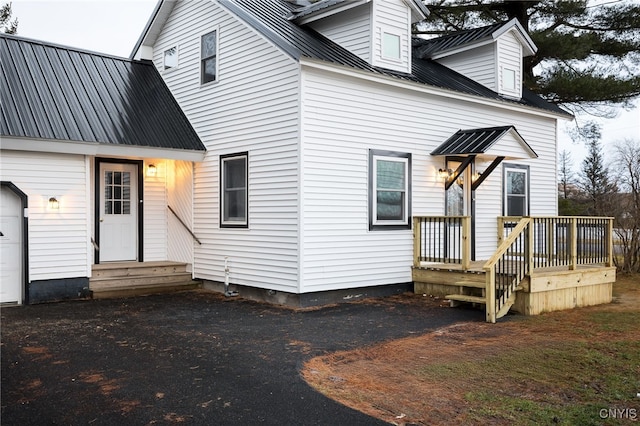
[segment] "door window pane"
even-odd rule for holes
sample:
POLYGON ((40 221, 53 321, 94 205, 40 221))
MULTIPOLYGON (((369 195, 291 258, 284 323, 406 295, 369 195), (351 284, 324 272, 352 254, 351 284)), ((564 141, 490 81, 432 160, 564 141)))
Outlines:
POLYGON ((112 171, 105 171, 104 202, 104 214, 130 214, 131 212, 130 206, 131 190, 131 176, 130 172, 112 171))

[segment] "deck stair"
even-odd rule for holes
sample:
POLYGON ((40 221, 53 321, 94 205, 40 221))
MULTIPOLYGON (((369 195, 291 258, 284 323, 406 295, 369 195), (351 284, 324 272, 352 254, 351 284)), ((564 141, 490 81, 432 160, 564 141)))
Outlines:
POLYGON ((179 262, 163 261, 157 262, 124 262, 99 264, 92 267, 92 277, 90 281, 90 288, 94 298, 107 298, 122 297, 189 290, 202 287, 202 282, 192 279, 192 274, 186 270, 188 264, 179 262))

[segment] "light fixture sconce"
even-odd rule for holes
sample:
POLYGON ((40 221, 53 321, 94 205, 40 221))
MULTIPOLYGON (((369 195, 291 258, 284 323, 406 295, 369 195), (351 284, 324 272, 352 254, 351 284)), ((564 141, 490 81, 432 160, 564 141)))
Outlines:
POLYGON ((472 182, 475 182, 481 177, 482 173, 477 171, 475 171, 472 176, 472 182))
POLYGON ((148 177, 155 177, 157 174, 157 169, 155 165, 153 164, 149 164, 147 167, 147 173, 146 173, 148 177))
POLYGON ((59 210, 59 202, 57 198, 58 197, 53 196, 49 198, 48 202, 49 210, 59 210))
POLYGON ((438 175, 441 180, 446 180, 452 175, 453 171, 450 169, 439 169, 438 171, 438 175))

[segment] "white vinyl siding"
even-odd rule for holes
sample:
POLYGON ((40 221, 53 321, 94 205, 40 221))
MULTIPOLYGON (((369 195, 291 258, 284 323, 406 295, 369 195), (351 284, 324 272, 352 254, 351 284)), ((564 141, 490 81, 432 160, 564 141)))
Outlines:
MULTIPOLYGON (((459 129, 514 125, 541 158, 517 162, 530 165, 531 193, 531 214, 556 215, 555 156, 555 120, 519 112, 411 91, 348 77, 325 71, 303 67, 302 177, 304 188, 302 195, 303 226, 301 241, 303 292, 407 282, 411 280, 412 250, 412 231, 369 232, 367 224, 367 170, 368 148, 412 153, 412 215, 444 215, 444 184, 437 176, 438 169, 444 167, 444 158, 428 154, 459 129), (425 111, 424 115, 416 117, 415 111, 425 111)), ((476 193, 476 215, 477 259, 487 259, 495 250, 497 242, 497 217, 502 214, 502 179, 500 166, 484 182, 476 193)), ((478 171, 484 171, 491 161, 478 161, 478 171)))
POLYGON ((161 54, 166 47, 178 44, 180 48, 180 67, 174 72, 163 75, 168 86, 208 149, 205 161, 195 164, 194 231, 203 244, 194 246, 194 275, 199 278, 220 282, 224 281, 224 259, 228 257, 231 283, 298 293, 298 69, 297 63, 217 4, 210 2, 177 2, 154 46, 154 63, 159 67, 162 63, 161 54), (219 155, 249 151, 249 229, 220 228, 219 181, 219 155), (218 28, 218 72, 222 77, 217 84, 200 86, 200 35, 218 28))
POLYGON ((373 8, 372 55, 372 65, 407 73, 411 73, 411 14, 410 10, 403 0, 373 1, 373 8), (385 45, 385 40, 390 41, 393 37, 398 37, 399 45, 397 48, 399 49, 397 58, 390 55, 391 49, 385 45))
POLYGON ((508 32, 500 37, 497 42, 498 60, 498 92, 504 95, 519 99, 522 95, 522 46, 512 32, 508 32), (506 86, 504 81, 508 81, 509 77, 506 77, 512 72, 515 84, 513 88, 506 86))
POLYGON ((67 278, 90 277, 90 262, 89 258, 91 233, 87 200, 91 196, 87 178, 89 171, 86 165, 85 156, 2 150, 0 157, 0 180, 12 182, 28 195, 29 271, 29 280, 34 281, 67 278), (59 200, 59 210, 53 211, 48 209, 48 199, 53 195, 59 200))
MULTIPOLYGON (((193 163, 185 161, 172 161, 168 163, 167 188, 167 198, 168 204, 176 213, 179 218, 184 222, 188 229, 193 230, 193 163)), ((194 242, 193 238, 189 232, 171 212, 168 212, 168 242, 167 246, 168 260, 183 262, 188 263, 190 268, 193 261, 193 250, 194 242)))
POLYGON ((472 50, 466 51, 439 59, 436 61, 451 69, 472 79, 494 91, 498 91, 496 80, 496 70, 497 66, 496 49, 495 44, 490 44, 472 50))
POLYGON ((371 4, 369 3, 364 5, 350 9, 342 13, 327 18, 312 22, 309 26, 331 40, 370 63, 371 59, 371 4))

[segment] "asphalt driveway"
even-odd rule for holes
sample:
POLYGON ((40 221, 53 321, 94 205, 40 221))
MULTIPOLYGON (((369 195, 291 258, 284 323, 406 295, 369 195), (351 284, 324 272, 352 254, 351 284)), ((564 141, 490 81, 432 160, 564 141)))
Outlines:
POLYGON ((372 425, 384 423, 334 402, 315 391, 298 374, 304 361, 318 355, 375 344, 387 340, 425 332, 460 321, 483 321, 482 311, 441 307, 438 301, 419 296, 403 296, 337 305, 309 311, 298 311, 237 299, 227 299, 215 293, 196 291, 125 299, 82 301, 8 308, 1 310, 1 420, 2 425, 89 424, 101 425, 124 424, 209 424, 232 425, 244 424, 291 425, 372 425))

